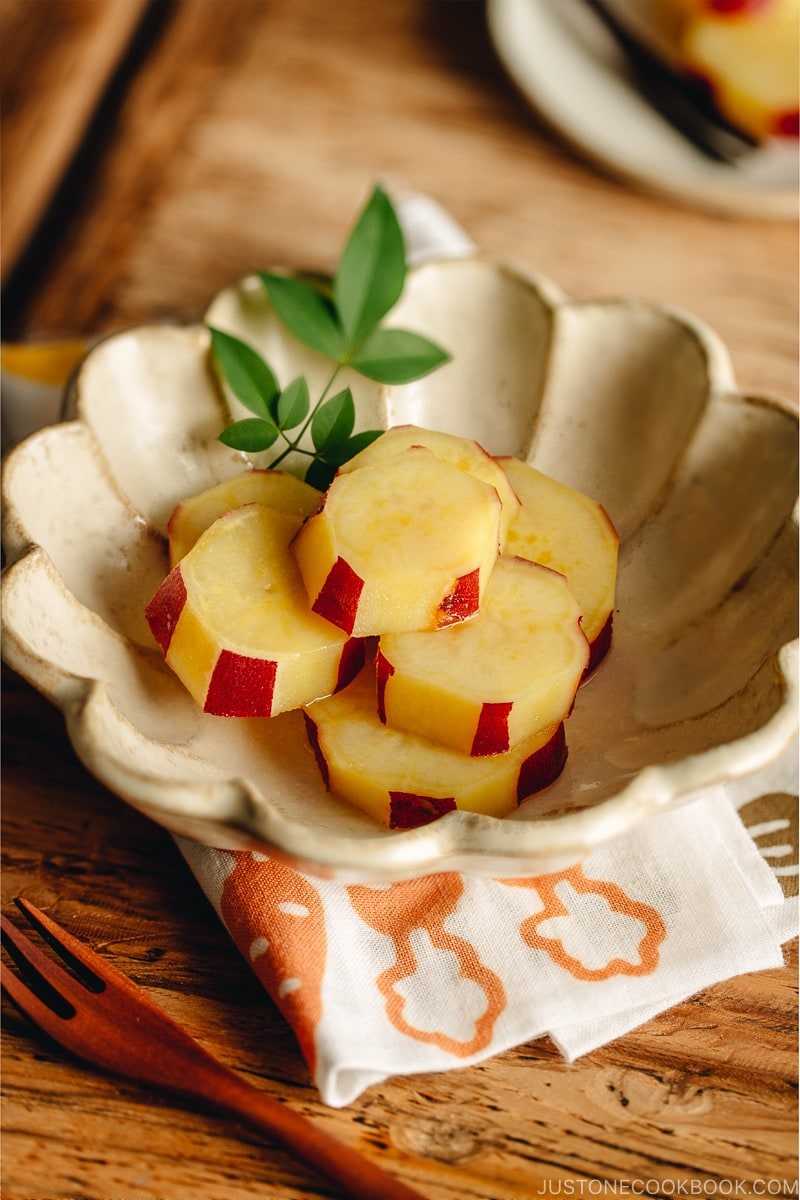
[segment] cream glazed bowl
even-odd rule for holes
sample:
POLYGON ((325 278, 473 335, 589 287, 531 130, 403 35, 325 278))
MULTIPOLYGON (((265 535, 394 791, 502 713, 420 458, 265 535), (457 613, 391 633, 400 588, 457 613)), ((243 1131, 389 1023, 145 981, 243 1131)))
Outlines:
MULTIPOLYGON (((476 256, 426 264, 412 271, 390 322, 423 332, 450 349, 452 362, 420 382, 388 389, 353 375, 359 429, 409 423, 474 437, 494 454, 515 454, 603 503, 621 536, 613 648, 595 675, 581 688, 566 730, 570 756, 559 780, 503 820, 455 811, 414 831, 390 831, 325 791, 298 712, 263 720, 234 720, 202 714, 163 661, 145 621, 144 608, 167 572, 166 522, 177 501, 260 463, 222 445, 216 436, 241 407, 219 390, 209 366, 206 327, 138 327, 105 339, 88 354, 69 387, 64 422, 41 430, 10 451, 4 470, 4 655, 10 664, 62 710, 76 754, 103 784, 171 831, 213 846, 266 850, 319 877, 376 883, 453 869, 494 876, 532 875, 564 868, 661 809, 686 801, 711 786, 744 780, 776 763, 796 731, 797 418, 787 405, 737 392, 726 351, 712 332, 685 315, 636 300, 572 304, 546 281, 476 256)), ((313 390, 327 379, 331 364, 284 332, 257 281, 246 280, 215 298, 206 319, 256 345, 283 383, 304 372, 313 390)))

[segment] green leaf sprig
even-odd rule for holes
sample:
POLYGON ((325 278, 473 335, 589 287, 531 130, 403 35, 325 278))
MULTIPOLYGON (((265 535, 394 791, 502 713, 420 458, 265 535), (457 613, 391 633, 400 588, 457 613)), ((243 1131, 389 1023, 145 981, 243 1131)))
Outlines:
POLYGON ((407 330, 379 326, 401 295, 407 274, 403 235, 391 200, 380 187, 376 187, 349 235, 329 290, 321 285, 273 272, 259 275, 277 317, 300 342, 333 360, 334 368, 320 396, 312 404, 307 380, 300 375, 281 389, 271 368, 251 346, 221 329, 210 327, 213 361, 229 388, 254 416, 233 422, 219 437, 224 444, 245 452, 261 452, 281 442, 278 454, 267 466, 276 467, 293 451, 311 458, 304 479, 324 491, 340 466, 381 435, 380 429, 354 433, 356 410, 351 388, 333 389, 342 368, 348 367, 372 380, 389 384, 404 384, 428 374, 451 359, 447 351, 425 337, 407 330), (299 445, 309 431, 313 450, 299 445))

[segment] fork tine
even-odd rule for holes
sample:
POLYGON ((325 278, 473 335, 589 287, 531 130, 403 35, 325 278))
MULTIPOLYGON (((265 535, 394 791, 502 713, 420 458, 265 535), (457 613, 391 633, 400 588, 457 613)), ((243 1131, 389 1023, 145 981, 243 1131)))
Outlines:
POLYGON ((45 954, 3 914, 0 914, 0 929, 3 941, 30 987, 48 1006, 51 1013, 58 1011, 59 1001, 67 1001, 73 1013, 61 1012, 61 1016, 74 1015, 73 1005, 79 1005, 86 991, 75 978, 45 954))
POLYGON ((7 969, 3 969, 0 988, 24 1017, 52 1036, 57 1036, 52 1032, 54 1023, 65 1019, 59 1015, 11 971, 7 969))
POLYGON ((242 1121, 286 1147, 330 1179, 343 1185, 353 1200, 424 1200, 419 1194, 322 1129, 232 1072, 178 1025, 135 984, 82 946, 30 903, 22 902, 19 909, 44 935, 45 929, 58 953, 69 952, 78 963, 92 970, 96 961, 98 976, 107 987, 101 995, 91 993, 35 945, 1 913, 0 930, 9 953, 19 964, 24 980, 7 970, 3 972, 3 990, 25 1016, 68 1051, 107 1070, 198 1100, 242 1121), (61 1014, 48 1005, 48 995, 76 1002, 72 1014, 61 1014))
POLYGON ((102 977, 102 971, 110 969, 103 966, 99 957, 58 925, 35 905, 22 897, 16 897, 14 902, 20 911, 51 947, 75 973, 81 983, 90 990, 99 994, 106 986, 102 977))

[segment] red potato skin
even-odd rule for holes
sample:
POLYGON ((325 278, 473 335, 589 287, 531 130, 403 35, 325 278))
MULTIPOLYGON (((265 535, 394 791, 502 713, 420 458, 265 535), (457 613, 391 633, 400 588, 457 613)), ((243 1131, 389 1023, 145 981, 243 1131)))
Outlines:
POLYGON ((347 561, 340 556, 336 560, 312 606, 312 610, 348 634, 352 634, 364 581, 356 573, 347 561))
POLYGON ((503 752, 509 749, 508 719, 513 707, 513 702, 483 702, 470 753, 473 756, 484 756, 503 752))
MULTIPOLYGON (((485 702, 482 707, 470 752, 472 756, 492 755, 509 749, 508 718, 513 706, 513 702, 485 702)), ((395 672, 395 667, 379 648, 376 660, 376 679, 377 709, 379 718, 384 725, 387 723, 385 700, 387 682, 395 672)))
POLYGON ((473 615, 478 612, 480 601, 480 573, 478 568, 456 579, 453 589, 443 599, 440 604, 436 620, 436 627, 441 628, 456 623, 473 615))
POLYGON ((448 812, 456 809, 456 803, 453 797, 440 798, 399 791, 390 791, 390 817, 389 828, 394 829, 414 829, 430 823, 448 812))
POLYGON ((755 11, 759 8, 764 7, 768 0, 706 0, 706 6, 710 12, 720 16, 733 15, 749 11, 755 11))
POLYGON ((519 804, 529 796, 543 789, 553 783, 561 773, 566 763, 568 753, 565 735, 564 723, 562 722, 549 742, 533 753, 521 766, 517 784, 517 800, 519 804))
MULTIPOLYGON (((276 661, 248 656, 222 649, 216 661, 202 710, 210 715, 245 718, 267 718, 271 716, 278 665, 276 661)), ((145 613, 150 629, 164 656, 168 653, 174 632, 187 600, 187 592, 179 563, 165 579, 147 606, 145 613)), ((336 692, 351 682, 364 665, 366 638, 353 638, 343 644, 335 688, 336 692)))
MULTIPOLYGON (((276 661, 239 655, 227 650, 222 650, 215 666, 204 703, 204 712, 213 715, 231 717, 271 717, 274 689, 278 665, 276 661)), ((353 680, 364 665, 365 639, 357 638, 343 644, 335 690, 339 691, 353 680)))
MULTIPOLYGON (((583 675, 584 681, 592 675, 611 648, 613 629, 613 608, 599 633, 589 645, 590 651, 589 661, 583 675)), ((618 535, 614 524, 606 509, 601 504, 600 509, 607 522, 610 529, 618 543, 618 535)))
POLYGON ((791 110, 779 114, 773 121, 773 127, 771 131, 774 137, 792 138, 796 139, 800 138, 800 110, 791 110))
POLYGON ((594 672, 605 657, 611 647, 613 630, 613 611, 608 617, 600 632, 590 644, 589 661, 584 672, 582 682, 586 681, 594 672))
POLYGON ((385 693, 388 680, 395 672, 395 667, 388 659, 379 648, 376 657, 376 681, 377 709, 379 718, 383 725, 387 723, 385 703, 385 693))
MULTIPOLYGON (((452 797, 442 798, 425 796, 399 791, 389 791, 390 813, 389 828, 394 829, 413 829, 429 823, 457 807, 452 797)), ((318 728, 310 716, 303 712, 307 737, 326 790, 330 790, 330 776, 328 766, 320 745, 318 728)))
POLYGON ((321 748, 319 738, 319 732, 316 724, 307 713, 303 711, 303 714, 307 737, 326 790, 330 790, 330 778, 328 766, 321 748))
POLYGON ((215 665, 203 705, 203 711, 215 716, 249 718, 264 718, 271 717, 277 664, 274 660, 259 659, 237 654, 227 650, 222 650, 215 665))
MULTIPOLYGON (((202 710, 212 715, 232 717, 271 717, 277 665, 275 661, 253 658, 222 649, 214 668, 202 710)), ((168 575, 146 608, 145 615, 151 630, 164 655, 168 653, 174 631, 187 600, 186 588, 179 563, 168 575)))
MULTIPOLYGON (((551 739, 521 765, 517 782, 517 804, 556 781, 567 761, 567 748, 563 721, 551 739)), ((437 797, 401 791, 389 790, 390 812, 389 828, 399 830, 416 828, 430 823, 449 812, 458 809, 454 797, 437 797)), ((318 726, 308 714, 303 712, 307 737, 326 790, 330 790, 330 772, 320 745, 318 726)))
POLYGON ((167 576, 147 606, 145 616, 155 639, 165 656, 169 649, 173 634, 187 599, 187 593, 179 564, 167 576))
POLYGON ((334 691, 338 692, 352 681, 364 666, 366 659, 367 638, 353 638, 344 644, 339 664, 337 679, 334 691))
MULTIPOLYGON (((312 610, 348 634, 352 633, 357 616, 359 601, 365 583, 345 559, 339 556, 333 566, 312 605, 312 610)), ((479 570, 475 569, 456 580, 452 589, 442 600, 436 615, 435 628, 441 628, 468 618, 478 611, 480 598, 479 570)))

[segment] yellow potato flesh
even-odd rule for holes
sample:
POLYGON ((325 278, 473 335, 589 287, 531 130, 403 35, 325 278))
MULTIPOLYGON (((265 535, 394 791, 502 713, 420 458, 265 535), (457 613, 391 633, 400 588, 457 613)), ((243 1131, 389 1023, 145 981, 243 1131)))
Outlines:
POLYGON ((318 752, 324 761, 330 790, 368 813, 383 824, 391 825, 392 794, 449 799, 461 810, 502 817, 517 807, 520 772, 524 763, 557 736, 559 725, 549 727, 508 753, 481 758, 469 756, 382 724, 376 713, 373 672, 367 668, 348 688, 304 710, 316 730, 318 752))
POLYGON ((274 470, 252 470, 217 485, 195 496, 183 499, 171 515, 167 526, 171 567, 181 560, 195 544, 203 532, 225 513, 248 503, 259 503, 274 510, 304 518, 316 508, 322 495, 304 482, 285 472, 274 470))
POLYGON ((500 462, 521 501, 521 508, 504 542, 503 553, 522 557, 549 567, 565 576, 583 615, 583 630, 590 643, 601 633, 614 608, 618 549, 618 538, 611 522, 602 505, 517 459, 503 457, 500 462))
POLYGON ((477 572, 476 595, 481 593, 498 556, 500 501, 494 488, 439 460, 422 448, 412 448, 377 465, 337 477, 329 490, 324 507, 307 521, 293 546, 314 609, 327 615, 324 592, 336 563, 344 563, 359 587, 351 631, 358 636, 385 632, 435 628, 442 622, 441 606, 460 580, 477 572))
POLYGON ((580 610, 563 577, 525 559, 501 557, 493 571, 480 612, 471 620, 431 633, 411 633, 383 636, 379 649, 391 667, 383 694, 384 712, 387 723, 467 753, 497 752, 491 741, 479 750, 474 747, 479 724, 487 706, 507 704, 503 729, 508 741, 496 749, 508 749, 545 727, 563 720, 570 710, 589 657, 588 641, 580 629, 580 610))
POLYGON ((186 602, 167 653, 167 660, 201 705, 221 650, 250 659, 270 661, 276 664, 272 713, 298 707, 335 689, 346 635, 309 609, 306 593, 289 546, 301 523, 300 518, 252 503, 225 514, 205 532, 179 566, 186 590, 186 602))
POLYGON ((402 451, 415 446, 425 447, 437 458, 469 474, 495 488, 502 503, 500 534, 502 540, 520 507, 520 503, 507 477, 497 462, 476 441, 439 431, 428 430, 414 425, 402 425, 391 428, 342 467, 341 472, 349 472, 367 466, 373 466, 402 451))

